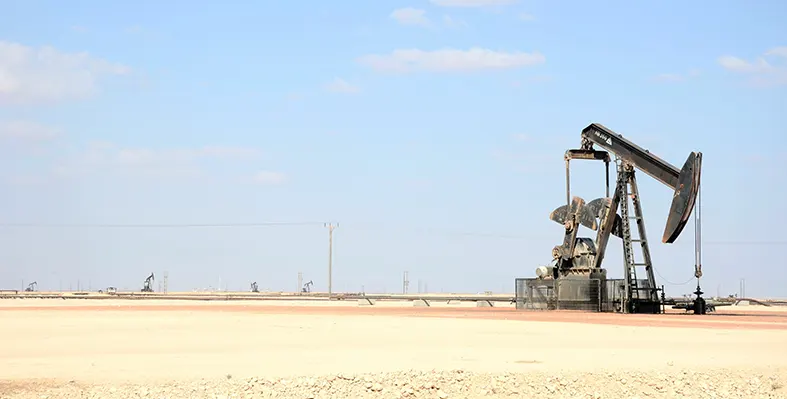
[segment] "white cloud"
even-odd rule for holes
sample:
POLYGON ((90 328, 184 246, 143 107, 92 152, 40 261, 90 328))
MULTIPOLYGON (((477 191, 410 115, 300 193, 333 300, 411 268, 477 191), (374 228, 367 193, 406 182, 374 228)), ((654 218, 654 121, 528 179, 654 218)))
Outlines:
POLYGON ((448 7, 480 7, 495 6, 508 5, 515 4, 518 0, 429 0, 434 4, 439 6, 448 7))
POLYGON ((201 162, 208 161, 218 161, 233 162, 256 159, 261 155, 259 150, 253 148, 224 146, 207 146, 195 148, 163 149, 122 147, 112 143, 104 142, 93 142, 55 165, 54 174, 64 177, 76 177, 104 173, 118 173, 132 176, 155 177, 199 177, 203 175, 201 162))
POLYGON ((253 177, 253 182, 258 184, 271 185, 275 185, 284 183, 286 181, 286 177, 283 173, 271 171, 258 171, 253 177))
POLYGON ((732 72, 748 75, 750 78, 749 82, 756 86, 770 86, 787 85, 787 47, 782 46, 773 48, 767 51, 761 56, 751 61, 729 55, 719 57, 718 62, 722 67, 732 72), (770 61, 765 58, 770 56, 770 61))
POLYGON ((423 71, 434 72, 449 72, 472 71, 491 69, 510 69, 536 65, 545 63, 545 58, 541 53, 509 52, 502 52, 481 48, 472 48, 468 50, 445 49, 430 51, 426 51, 418 49, 398 49, 389 54, 381 55, 366 55, 359 58, 358 62, 377 71, 402 73, 423 71))
POLYGON ((129 67, 93 57, 86 52, 76 53, 66 53, 48 46, 35 48, 0 40, 0 104, 29 104, 55 102, 89 97, 97 92, 97 83, 100 78, 110 75, 123 75, 131 72, 129 67))
POLYGON ((457 19, 448 15, 444 15, 443 18, 443 23, 445 26, 454 28, 463 27, 467 26, 467 24, 464 20, 457 19))
POLYGON ((114 152, 109 160, 119 165, 136 166, 140 166, 163 165, 177 163, 188 163, 197 161, 203 159, 216 159, 233 160, 254 158, 258 156, 259 152, 253 149, 240 147, 214 147, 209 146, 200 148, 188 149, 172 149, 160 150, 145 148, 115 148, 104 146, 101 148, 113 150, 114 152))
POLYGON ((62 133, 59 128, 43 125, 35 122, 20 120, 13 120, 11 121, 0 121, 0 139, 17 142, 34 143, 38 143, 52 140, 58 137, 62 133))
POLYGON ((360 92, 360 88, 340 78, 335 78, 334 80, 326 84, 324 87, 328 91, 336 93, 353 94, 360 92))
POLYGON ((763 73, 772 70, 773 68, 765 59, 761 58, 756 59, 753 63, 734 56, 723 56, 718 59, 719 64, 726 69, 736 72, 749 73, 763 73))
POLYGON ((390 15, 390 17, 399 23, 405 25, 410 25, 429 26, 430 22, 426 15, 426 11, 422 9, 419 9, 408 7, 394 10, 390 15))
POLYGON ((764 54, 767 56, 777 56, 787 58, 787 46, 779 46, 781 47, 776 47, 771 49, 764 54))

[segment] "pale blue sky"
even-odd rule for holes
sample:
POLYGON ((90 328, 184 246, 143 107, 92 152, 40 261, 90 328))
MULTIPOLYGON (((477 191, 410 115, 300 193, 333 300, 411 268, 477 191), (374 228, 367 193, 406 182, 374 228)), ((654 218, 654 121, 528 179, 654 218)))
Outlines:
MULTIPOLYGON (((787 120, 787 1, 546 2, 493 0, 192 2, 180 1, 5 1, 0 1, 0 207, 4 223, 220 223, 336 221, 334 290, 400 291, 402 271, 409 270, 412 293, 423 280, 431 291, 512 291, 514 277, 533 277, 535 267, 549 262, 552 247, 562 241, 562 227, 548 220, 549 213, 564 202, 563 151, 579 146, 579 131, 591 122, 602 123, 679 167, 691 150, 703 151, 704 287, 709 294, 737 292, 740 278, 746 278, 748 295, 787 296, 784 192, 787 120)), ((148 273, 169 271, 169 290, 215 287, 220 280, 232 290, 245 289, 254 280, 264 289, 295 289, 298 270, 320 290, 326 289, 327 230, 317 225, 237 228, 0 228, 0 286, 20 289, 23 281, 38 281, 41 289, 114 286, 137 290, 148 273)), ((672 246, 659 243, 672 191, 642 174, 640 181, 658 281, 674 296, 692 291, 693 284, 682 285, 693 273, 693 226, 672 246)), ((602 164, 577 163, 574 169, 573 192, 589 201, 604 194, 602 164)), ((614 238, 605 262, 611 276, 622 276, 620 241, 614 238)))

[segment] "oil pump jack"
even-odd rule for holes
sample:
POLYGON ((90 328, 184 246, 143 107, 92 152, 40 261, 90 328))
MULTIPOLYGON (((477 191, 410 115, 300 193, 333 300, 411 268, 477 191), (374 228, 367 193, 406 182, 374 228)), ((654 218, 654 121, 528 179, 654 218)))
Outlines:
MULTIPOLYGON (((568 150, 565 154, 566 170, 566 204, 553 211, 549 218, 565 227, 564 242, 552 250, 553 266, 537 268, 536 273, 539 278, 586 278, 606 280, 606 270, 601 267, 610 234, 622 238, 624 257, 624 282, 619 311, 626 313, 660 313, 661 305, 655 280, 641 206, 635 171, 640 170, 675 191, 662 238, 663 243, 674 243, 687 223, 699 195, 702 152, 691 152, 681 170, 600 124, 594 123, 581 130, 581 148, 568 150), (570 160, 600 160, 606 163, 606 197, 594 200, 586 204, 581 197, 571 197, 570 188, 570 160), (614 155, 617 168, 617 178, 614 194, 610 197, 609 171, 610 153, 614 155), (577 237, 580 225, 597 231, 595 240, 585 237, 577 237), (637 261, 634 255, 634 243, 639 243, 641 255, 637 261), (637 279, 637 269, 644 269, 646 278, 642 280, 637 279), (631 219, 636 221, 637 237, 632 236, 631 219), (596 145, 604 150, 595 150, 596 145)), ((705 305, 699 283, 702 274, 701 267, 699 208, 695 215, 695 276, 697 280, 696 298, 694 302, 694 313, 705 314, 705 305)), ((606 296, 605 285, 602 285, 602 297, 606 296)))
POLYGON ((37 283, 38 282, 34 281, 28 285, 25 289, 25 292, 36 292, 37 290, 37 283))
POLYGON ((153 292, 152 284, 155 279, 153 273, 152 273, 145 279, 143 287, 141 290, 143 292, 153 292))

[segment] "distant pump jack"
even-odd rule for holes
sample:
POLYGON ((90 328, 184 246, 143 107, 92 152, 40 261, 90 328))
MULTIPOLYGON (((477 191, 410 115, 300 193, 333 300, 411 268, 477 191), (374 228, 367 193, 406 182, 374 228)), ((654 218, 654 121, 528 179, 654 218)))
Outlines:
POLYGON ((143 286, 141 290, 143 292, 154 292, 152 286, 155 279, 154 275, 152 272, 145 280, 143 284, 143 286))
POLYGON ((37 282, 35 281, 33 281, 25 288, 25 292, 36 292, 37 290, 37 282))

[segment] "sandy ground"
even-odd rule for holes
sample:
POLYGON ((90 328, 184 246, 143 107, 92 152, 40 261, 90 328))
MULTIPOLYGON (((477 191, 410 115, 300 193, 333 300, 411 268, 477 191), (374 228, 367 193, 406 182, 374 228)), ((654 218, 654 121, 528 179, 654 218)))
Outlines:
MULTIPOLYGON (((409 303, 378 303, 371 307, 352 302, 315 305, 306 303, 153 301, 105 300, 0 300, 0 396, 24 393, 20 386, 46 380, 49 387, 72 383, 102 386, 129 384, 150 384, 154 386, 176 381, 267 378, 271 379, 297 376, 441 370, 461 370, 471 373, 539 373, 543 374, 638 371, 644 373, 670 373, 676 370, 745 370, 784 379, 787 368, 787 312, 725 309, 717 315, 623 315, 516 311, 510 307, 476 308, 474 304, 461 303, 416 307, 409 303)), ((781 383, 773 382, 773 391, 781 390, 781 383)))

